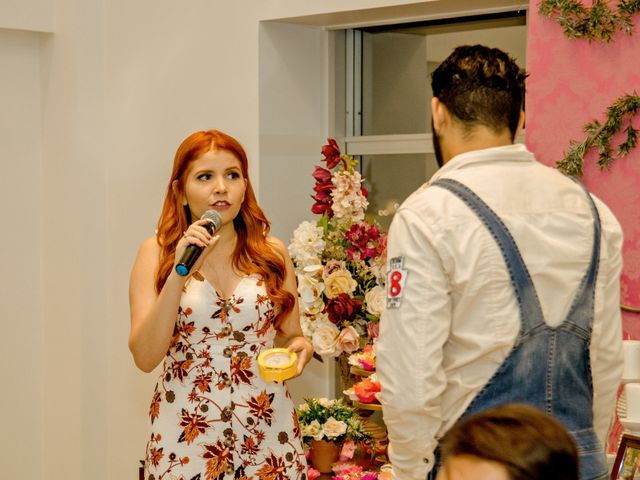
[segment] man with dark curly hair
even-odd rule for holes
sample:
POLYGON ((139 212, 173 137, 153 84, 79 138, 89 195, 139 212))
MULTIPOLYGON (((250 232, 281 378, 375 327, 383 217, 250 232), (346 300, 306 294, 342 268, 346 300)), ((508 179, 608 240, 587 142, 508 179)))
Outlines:
POLYGON ((513 143, 524 123, 524 73, 509 55, 498 49, 478 45, 458 47, 432 74, 433 97, 431 101, 434 151, 441 169, 405 201, 395 215, 388 236, 387 308, 382 316, 377 351, 377 369, 382 389, 380 397, 390 442, 389 453, 396 479, 424 480, 428 472, 433 479, 440 463, 436 442, 461 418, 507 402, 527 402, 558 419, 575 438, 580 452, 581 479, 603 479, 607 477, 604 448, 613 414, 622 365, 622 342, 619 300, 622 236, 620 225, 609 209, 578 182, 538 162, 523 144, 513 143))

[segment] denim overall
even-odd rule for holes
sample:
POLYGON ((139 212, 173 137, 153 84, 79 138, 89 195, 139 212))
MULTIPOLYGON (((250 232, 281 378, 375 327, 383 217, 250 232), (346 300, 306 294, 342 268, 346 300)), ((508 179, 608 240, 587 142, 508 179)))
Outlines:
MULTIPOLYGON (((593 428, 593 415, 592 404, 593 394, 589 350, 593 319, 595 286, 600 252, 600 222, 598 212, 589 194, 585 190, 594 218, 594 240, 590 264, 581 282, 566 319, 559 325, 552 328, 545 323, 538 297, 528 271, 513 238, 497 215, 473 192, 463 184, 451 179, 440 179, 432 184, 445 188, 455 194, 477 214, 499 245, 507 266, 519 305, 521 325, 514 347, 495 373, 466 409, 461 418, 507 402, 519 402, 533 405, 561 421, 576 440, 579 455, 581 480, 608 479, 608 471, 604 451, 593 428)), ((426 479, 435 479, 439 465, 437 454, 435 466, 426 479)))

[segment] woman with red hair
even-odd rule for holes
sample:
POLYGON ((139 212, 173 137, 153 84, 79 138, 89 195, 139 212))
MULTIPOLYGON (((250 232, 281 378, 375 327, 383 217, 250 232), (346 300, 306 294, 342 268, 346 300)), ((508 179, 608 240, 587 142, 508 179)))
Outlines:
POLYGON ((269 234, 269 222, 258 205, 249 179, 247 158, 243 148, 235 139, 217 130, 194 132, 178 147, 156 235, 146 240, 140 248, 131 273, 130 284, 131 325, 129 345, 137 367, 149 373, 163 360, 163 368, 156 385, 150 408, 151 433, 146 451, 145 478, 149 480, 165 477, 189 479, 278 478, 304 479, 306 466, 296 414, 286 386, 280 383, 266 382, 259 375, 256 358, 260 352, 273 346, 287 348, 297 354, 297 375, 301 373, 314 352, 300 328, 294 269, 284 244, 269 234), (176 273, 176 267, 189 244, 200 247, 203 251, 186 276, 176 273), (212 235, 205 226, 209 220, 200 218, 208 209, 218 212, 220 221, 212 235))

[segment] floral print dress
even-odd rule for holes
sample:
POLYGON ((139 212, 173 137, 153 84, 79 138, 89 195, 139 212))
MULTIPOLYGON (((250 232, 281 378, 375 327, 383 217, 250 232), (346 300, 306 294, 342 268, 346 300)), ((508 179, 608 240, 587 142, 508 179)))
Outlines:
POLYGON ((199 480, 246 479, 265 480, 306 479, 306 465, 297 418, 289 392, 284 384, 263 381, 258 372, 257 356, 264 349, 272 347, 276 332, 273 323, 275 311, 261 280, 253 275, 242 278, 230 299, 222 299, 209 282, 197 275, 187 281, 181 300, 173 340, 164 362, 164 367, 155 389, 150 407, 151 433, 146 452, 145 480, 199 480))

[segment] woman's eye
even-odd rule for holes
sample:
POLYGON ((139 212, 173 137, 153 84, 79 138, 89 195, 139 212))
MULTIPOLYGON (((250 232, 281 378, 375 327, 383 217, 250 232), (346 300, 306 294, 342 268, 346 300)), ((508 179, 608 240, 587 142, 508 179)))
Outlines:
POLYGON ((202 174, 197 177, 199 179, 197 180, 205 181, 209 180, 211 177, 211 175, 209 174, 202 174))
POLYGON ((240 178, 240 176, 239 172, 235 172, 235 171, 233 172, 229 172, 227 175, 229 179, 236 179, 240 178))

